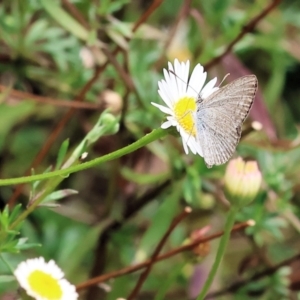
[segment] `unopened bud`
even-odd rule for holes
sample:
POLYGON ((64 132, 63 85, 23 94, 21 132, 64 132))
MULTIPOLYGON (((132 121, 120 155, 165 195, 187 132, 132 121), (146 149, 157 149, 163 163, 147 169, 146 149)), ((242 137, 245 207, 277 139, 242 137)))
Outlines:
MULTIPOLYGON (((185 254, 187 259, 194 263, 199 263, 206 256, 210 253, 210 244, 207 240, 207 242, 200 243, 194 246, 191 250, 192 251, 185 254)), ((206 234, 210 229, 210 226, 206 226, 200 229, 193 230, 190 235, 184 242, 184 244, 187 244, 195 242, 197 240, 204 238, 206 234)))
POLYGON ((231 160, 228 165, 225 174, 225 195, 227 199, 233 206, 242 207, 252 202, 257 195, 259 191, 262 180, 262 175, 259 169, 256 161, 251 161, 245 162, 241 157, 231 160))
POLYGON ((118 118, 111 114, 112 113, 104 112, 102 116, 101 117, 102 130, 105 132, 105 135, 112 135, 118 132, 119 128, 118 118))

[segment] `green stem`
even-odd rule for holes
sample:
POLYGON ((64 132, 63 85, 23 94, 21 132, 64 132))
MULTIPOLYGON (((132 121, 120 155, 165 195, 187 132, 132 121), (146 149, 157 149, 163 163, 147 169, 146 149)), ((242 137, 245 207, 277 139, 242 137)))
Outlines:
POLYGON ((47 185, 46 189, 38 196, 40 197, 35 198, 32 204, 28 206, 26 210, 21 214, 18 217, 10 226, 9 228, 10 230, 14 230, 22 221, 26 219, 26 217, 34 211, 36 207, 38 207, 40 203, 44 200, 46 196, 50 194, 59 184, 63 179, 63 177, 55 177, 57 178, 52 178, 47 185))
POLYGON ((235 207, 231 207, 228 213, 227 219, 225 225, 224 233, 222 237, 221 238, 217 252, 215 260, 209 274, 205 283, 197 299, 198 300, 203 300, 205 297, 212 283, 220 263, 222 259, 226 249, 226 247, 230 237, 231 230, 234 224, 236 214, 239 208, 235 207))
POLYGON ((127 146, 116 151, 103 156, 81 164, 73 166, 69 168, 58 170, 52 172, 34 175, 15 178, 1 179, 0 182, 0 186, 4 186, 25 183, 47 179, 57 176, 66 176, 72 173, 87 169, 108 161, 116 159, 134 151, 158 139, 163 137, 168 134, 168 130, 162 129, 155 129, 150 133, 146 135, 137 141, 128 146, 127 146))

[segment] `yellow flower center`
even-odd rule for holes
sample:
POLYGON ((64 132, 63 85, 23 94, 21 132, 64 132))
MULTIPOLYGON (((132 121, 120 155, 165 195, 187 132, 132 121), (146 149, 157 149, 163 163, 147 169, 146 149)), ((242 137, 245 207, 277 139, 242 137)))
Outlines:
POLYGON ((34 270, 28 277, 28 282, 31 288, 34 292, 38 294, 42 297, 46 299, 52 300, 56 300, 61 299, 63 293, 60 285, 57 279, 53 278, 51 275, 39 270, 34 270))
POLYGON ((193 112, 195 112, 196 108, 196 102, 194 98, 192 97, 184 97, 179 100, 178 100, 174 106, 174 111, 177 121, 182 128, 189 134, 193 136, 196 136, 196 131, 195 124, 193 116, 193 112))

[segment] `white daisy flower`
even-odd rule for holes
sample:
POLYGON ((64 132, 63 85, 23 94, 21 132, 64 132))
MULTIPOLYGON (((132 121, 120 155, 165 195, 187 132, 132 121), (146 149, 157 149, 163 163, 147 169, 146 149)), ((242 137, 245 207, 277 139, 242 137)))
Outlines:
POLYGON ((37 300, 70 300, 77 299, 78 295, 76 292, 75 286, 71 285, 67 280, 63 278, 64 274, 61 270, 52 259, 47 263, 42 256, 38 258, 30 259, 20 263, 14 272, 14 274, 20 285, 26 292, 30 296, 37 300))
POLYGON ((217 90, 219 88, 214 86, 217 80, 217 77, 208 82, 203 89, 207 74, 199 63, 197 64, 189 78, 190 61, 180 63, 176 58, 173 66, 169 61, 168 66, 168 70, 164 69, 164 75, 165 79, 158 82, 159 89, 158 92, 166 106, 151 102, 151 104, 159 108, 163 112, 167 114, 167 121, 160 126, 164 129, 168 128, 175 125, 182 138, 183 145, 186 155, 190 149, 192 153, 203 156, 203 152, 200 145, 196 139, 196 129, 194 117, 196 110, 196 101, 199 96, 203 99, 207 97, 217 90))

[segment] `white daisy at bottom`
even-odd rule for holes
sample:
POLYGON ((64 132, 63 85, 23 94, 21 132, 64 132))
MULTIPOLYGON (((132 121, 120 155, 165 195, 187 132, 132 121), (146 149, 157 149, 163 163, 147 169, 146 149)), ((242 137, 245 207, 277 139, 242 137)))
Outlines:
POLYGON ((168 66, 168 70, 163 70, 165 79, 158 82, 159 89, 158 92, 166 106, 151 102, 151 104, 159 108, 163 112, 167 114, 167 121, 160 126, 165 129, 175 125, 182 138, 183 145, 186 155, 191 150, 192 153, 203 156, 203 152, 200 145, 196 139, 196 129, 194 117, 197 108, 196 103, 199 96, 203 99, 207 97, 217 90, 219 88, 214 86, 217 80, 216 78, 215 78, 208 82, 203 89, 207 74, 199 63, 197 64, 189 78, 190 61, 180 63, 176 58, 173 66, 169 61, 168 66))
POLYGON ((61 270, 52 259, 46 263, 43 257, 38 257, 40 258, 29 259, 19 264, 14 272, 14 274, 21 287, 25 290, 27 294, 37 300, 70 300, 77 299, 78 295, 76 292, 75 286, 71 285, 67 280, 63 278, 64 274, 61 270))

